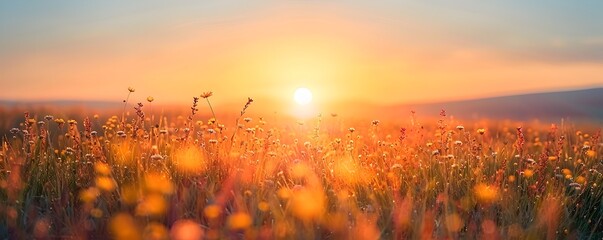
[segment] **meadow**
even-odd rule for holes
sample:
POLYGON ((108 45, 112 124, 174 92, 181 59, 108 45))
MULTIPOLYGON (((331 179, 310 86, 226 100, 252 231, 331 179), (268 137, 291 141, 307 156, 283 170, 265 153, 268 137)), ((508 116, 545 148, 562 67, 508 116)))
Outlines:
POLYGON ((153 100, 133 105, 124 104, 124 110, 102 115, 82 115, 70 118, 45 112, 27 113, 3 136, 0 152, 0 215, 0 237, 12 239, 364 239, 560 239, 603 238, 603 155, 600 126, 586 126, 569 123, 521 123, 493 120, 465 121, 453 118, 443 109, 439 115, 425 117, 411 111, 404 119, 351 118, 333 113, 326 113, 301 121, 290 118, 263 117, 245 113, 256 104, 249 98, 234 117, 217 117, 210 105, 211 92, 195 98, 190 109, 183 114, 162 115, 146 110, 153 100))

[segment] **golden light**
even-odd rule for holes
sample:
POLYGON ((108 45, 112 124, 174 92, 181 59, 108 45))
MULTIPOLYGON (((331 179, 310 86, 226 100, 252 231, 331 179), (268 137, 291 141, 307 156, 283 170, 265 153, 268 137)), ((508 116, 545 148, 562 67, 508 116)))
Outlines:
POLYGON ((302 87, 295 90, 294 95, 294 100, 297 104, 301 105, 305 105, 309 104, 312 100, 312 96, 313 97, 312 93, 309 89, 305 88, 302 87))

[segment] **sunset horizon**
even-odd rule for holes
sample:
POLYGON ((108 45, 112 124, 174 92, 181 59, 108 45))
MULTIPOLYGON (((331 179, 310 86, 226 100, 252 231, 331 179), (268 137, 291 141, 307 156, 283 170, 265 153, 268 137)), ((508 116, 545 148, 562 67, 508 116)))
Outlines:
POLYGON ((226 102, 236 102, 238 98, 249 96, 278 102, 291 101, 292 93, 297 87, 306 87, 314 92, 315 103, 330 104, 341 102, 370 102, 384 105, 459 100, 526 93, 597 87, 603 86, 602 55, 595 53, 603 47, 603 33, 594 31, 601 22, 590 18, 599 18, 588 4, 578 6, 553 1, 548 12, 541 12, 534 6, 515 3, 480 4, 465 2, 449 5, 447 9, 421 3, 393 3, 365 4, 360 2, 332 3, 298 1, 269 4, 215 3, 192 3, 180 6, 154 2, 141 6, 126 4, 117 9, 112 2, 68 4, 65 8, 48 4, 3 3, 0 29, 6 37, 0 40, 0 78, 5 91, 0 100, 99 100, 110 101, 123 98, 123 88, 131 86, 137 88, 138 92, 170 104, 184 101, 183 96, 195 96, 204 91, 214 91, 226 102), (461 18, 454 14, 464 11, 468 14, 461 18), (540 32, 529 32, 533 28, 538 28, 540 32))

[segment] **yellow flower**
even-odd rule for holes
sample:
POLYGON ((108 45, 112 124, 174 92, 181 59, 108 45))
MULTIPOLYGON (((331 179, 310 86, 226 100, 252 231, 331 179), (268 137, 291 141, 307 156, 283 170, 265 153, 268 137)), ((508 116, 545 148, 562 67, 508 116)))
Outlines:
POLYGON ((266 201, 262 201, 258 203, 258 209, 261 211, 265 212, 269 211, 270 207, 269 203, 265 202, 266 201))
POLYGON ((498 194, 498 189, 493 186, 491 186, 481 183, 483 184, 479 184, 474 187, 474 192, 476 197, 479 202, 486 203, 490 203, 495 201, 498 200, 499 192, 498 194))
POLYGON ((79 197, 82 202, 89 203, 94 201, 100 194, 99 190, 97 188, 93 187, 83 190, 79 193, 79 197))
POLYGON ((136 214, 140 216, 157 216, 162 214, 166 212, 167 207, 167 203, 162 195, 158 194, 151 194, 147 196, 146 196, 142 202, 138 204, 137 208, 136 209, 136 214))
POLYGON ((182 219, 176 221, 172 226, 170 231, 170 235, 171 239, 187 240, 190 239, 204 239, 204 231, 199 223, 192 220, 182 219))
POLYGON ((125 240, 134 240, 141 239, 139 230, 137 225, 133 217, 126 213, 120 213, 111 218, 109 225, 109 229, 112 234, 114 239, 125 240))
POLYGON ((158 239, 156 240, 162 239, 166 240, 169 239, 169 236, 167 228, 162 224, 154 222, 152 222, 147 225, 143 231, 143 239, 158 239))
POLYGON ((111 169, 108 164, 100 162, 96 162, 94 166, 95 172, 98 174, 104 175, 108 175, 111 173, 111 169))
POLYGON ((242 230, 246 229, 250 227, 252 223, 252 219, 251 218, 248 214, 243 212, 239 212, 234 214, 229 217, 228 222, 228 226, 233 230, 242 230))
POLYGON ((212 204, 213 205, 209 205, 204 208, 204 214, 207 218, 211 219, 216 218, 221 214, 221 209, 218 205, 212 204))
POLYGON ((110 177, 100 176, 102 177, 97 177, 95 181, 96 186, 100 189, 108 192, 112 191, 116 188, 116 184, 114 180, 110 177))
POLYGON ((152 96, 148 96, 146 100, 149 102, 149 103, 154 101, 154 98, 152 96))

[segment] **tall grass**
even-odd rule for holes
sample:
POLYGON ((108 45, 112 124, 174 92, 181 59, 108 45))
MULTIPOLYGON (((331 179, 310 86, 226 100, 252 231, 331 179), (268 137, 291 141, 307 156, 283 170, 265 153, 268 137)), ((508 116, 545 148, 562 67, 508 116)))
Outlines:
POLYGON ((210 119, 200 118, 196 99, 190 116, 170 118, 144 114, 145 107, 138 103, 135 115, 112 116, 105 120, 83 116, 77 120, 64 120, 48 116, 38 119, 26 114, 24 121, 3 139, 0 160, 0 221, 0 233, 3 238, 19 239, 42 238, 190 239, 246 238, 251 239, 341 239, 492 238, 524 239, 529 238, 603 238, 603 170, 600 131, 564 126, 525 125, 520 127, 492 122, 457 122, 442 112, 438 120, 423 122, 413 114, 407 119, 391 119, 351 122, 335 114, 303 122, 274 119, 270 123, 258 116, 243 116, 253 100, 249 99, 238 117, 216 119, 212 108, 210 119))

